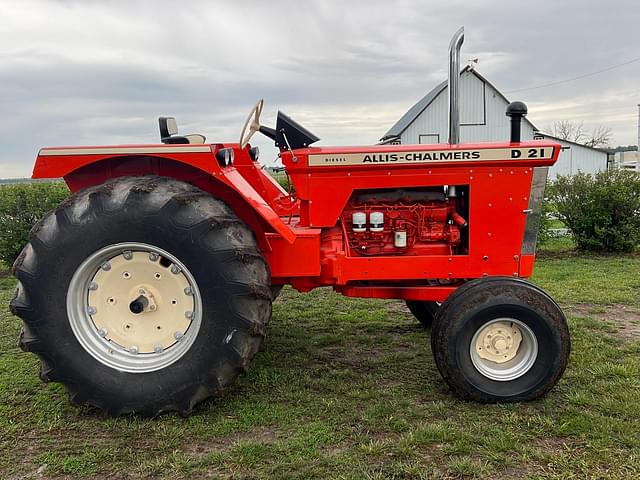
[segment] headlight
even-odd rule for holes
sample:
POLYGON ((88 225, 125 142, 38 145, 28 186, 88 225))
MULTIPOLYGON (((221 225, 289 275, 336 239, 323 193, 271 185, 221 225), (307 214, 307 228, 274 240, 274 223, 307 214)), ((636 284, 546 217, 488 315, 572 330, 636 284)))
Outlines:
POLYGON ((259 149, 256 145, 255 147, 252 147, 249 151, 250 158, 254 161, 258 161, 259 157, 259 149))
POLYGON ((234 159, 234 150, 231 148, 222 148, 217 151, 215 155, 217 160, 219 164, 223 168, 232 164, 234 159))

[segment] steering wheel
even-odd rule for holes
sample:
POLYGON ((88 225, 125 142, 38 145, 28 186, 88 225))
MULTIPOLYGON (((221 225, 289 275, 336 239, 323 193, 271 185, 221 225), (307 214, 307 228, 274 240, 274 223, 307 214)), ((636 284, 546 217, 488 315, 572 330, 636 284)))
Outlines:
POLYGON ((240 147, 243 148, 247 145, 250 139, 256 131, 258 131, 260 127, 260 123, 259 122, 261 113, 263 108, 264 100, 260 99, 255 105, 250 112, 243 126, 240 137, 240 147), (248 132, 246 131, 248 126, 248 132))

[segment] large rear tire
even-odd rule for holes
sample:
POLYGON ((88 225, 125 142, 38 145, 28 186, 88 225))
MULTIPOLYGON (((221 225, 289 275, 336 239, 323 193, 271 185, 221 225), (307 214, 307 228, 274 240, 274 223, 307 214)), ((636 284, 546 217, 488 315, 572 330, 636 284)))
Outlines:
POLYGON ((24 321, 19 346, 41 357, 41 380, 64 383, 74 404, 95 406, 112 416, 135 412, 150 417, 171 409, 188 415, 196 403, 223 391, 246 368, 260 347, 271 312, 270 273, 250 229, 222 202, 191 185, 167 177, 122 177, 74 194, 33 228, 27 245, 13 266, 19 282, 10 309, 24 321))
POLYGON ((495 277, 468 282, 453 293, 444 303, 436 315, 432 329, 431 344, 436 364, 444 380, 461 398, 488 403, 526 401, 541 397, 557 383, 566 367, 570 351, 570 337, 565 317, 558 305, 540 288, 523 280, 507 277, 495 277))

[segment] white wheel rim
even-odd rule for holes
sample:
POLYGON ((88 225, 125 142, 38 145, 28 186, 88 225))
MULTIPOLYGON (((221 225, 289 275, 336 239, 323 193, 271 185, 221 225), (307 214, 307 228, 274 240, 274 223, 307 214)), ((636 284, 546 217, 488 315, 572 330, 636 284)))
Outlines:
POLYGON ((487 378, 497 381, 510 381, 521 377, 529 371, 535 362, 538 352, 538 343, 535 335, 528 325, 519 320, 511 318, 498 318, 486 323, 479 328, 473 336, 470 345, 470 354, 472 362, 477 371, 487 378))
POLYGON ((174 256, 164 250, 148 244, 128 242, 111 245, 99 250, 87 258, 76 270, 69 285, 66 298, 68 319, 74 334, 84 349, 102 364, 123 372, 142 373, 159 370, 177 361, 192 347, 200 328, 202 319, 202 301, 195 279, 185 265, 174 256))

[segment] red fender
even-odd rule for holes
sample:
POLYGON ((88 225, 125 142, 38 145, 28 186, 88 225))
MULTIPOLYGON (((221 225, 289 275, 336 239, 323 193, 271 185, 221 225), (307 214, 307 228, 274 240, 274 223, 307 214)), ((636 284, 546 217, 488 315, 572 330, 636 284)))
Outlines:
POLYGON ((237 193, 268 225, 290 243, 295 241, 296 235, 267 202, 233 166, 221 167, 215 157, 215 153, 225 145, 180 144, 172 145, 131 145, 100 147, 67 147, 45 148, 39 151, 32 178, 63 178, 71 190, 76 191, 118 176, 153 174, 171 176, 183 180, 192 181, 203 177, 223 183, 237 193), (189 167, 190 174, 177 175, 172 166, 174 162, 189 167))

